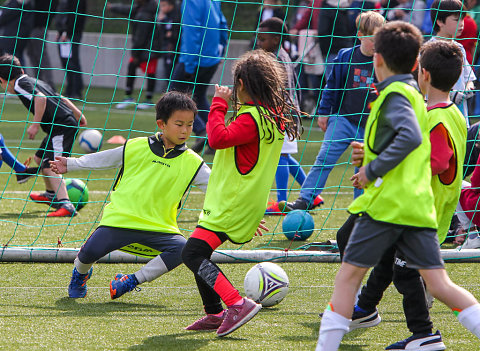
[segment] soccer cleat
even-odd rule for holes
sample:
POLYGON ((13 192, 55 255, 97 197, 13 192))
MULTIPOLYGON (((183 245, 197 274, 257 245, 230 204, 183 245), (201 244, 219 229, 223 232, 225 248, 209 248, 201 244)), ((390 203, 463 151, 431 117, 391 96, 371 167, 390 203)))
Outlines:
POLYGON ((445 350, 446 348, 442 340, 441 333, 437 330, 435 334, 430 333, 428 334, 415 334, 408 338, 404 340, 395 343, 385 348, 385 350, 396 350, 401 351, 401 350, 424 351, 436 351, 445 350))
POLYGON ((111 299, 115 299, 118 298, 124 294, 131 291, 135 289, 135 290, 140 291, 140 288, 137 289, 138 281, 134 274, 123 275, 121 274, 117 274, 114 279, 110 283, 110 291, 111 299))
POLYGON ((28 167, 24 172, 20 172, 16 173, 17 183, 21 184, 26 182, 32 177, 36 176, 39 172, 41 168, 39 167, 28 167))
POLYGON ((246 323, 254 317, 259 311, 262 307, 261 305, 256 303, 252 300, 248 298, 243 298, 243 304, 239 305, 234 305, 230 306, 227 310, 223 321, 221 325, 217 331, 217 336, 225 336, 231 333, 246 323))
POLYGON ((68 293, 70 298, 82 298, 86 296, 87 292, 87 287, 86 283, 91 277, 93 270, 93 266, 86 274, 82 274, 77 271, 76 267, 74 267, 70 283, 68 287, 68 293))
POLYGON ((130 97, 128 98, 124 98, 122 102, 118 103, 116 106, 117 109, 124 109, 135 104, 135 99, 134 99, 130 97))
POLYGON ((293 202, 280 201, 278 204, 279 209, 283 212, 287 213, 294 210, 304 210, 308 211, 312 210, 321 205, 325 203, 323 199, 319 194, 314 200, 312 204, 309 205, 306 201, 300 198, 299 198, 293 202))
POLYGON ((480 236, 477 234, 473 234, 475 235, 470 234, 464 243, 461 248, 464 249, 475 249, 480 248, 480 236))
POLYGON ((48 213, 46 217, 72 217, 77 215, 78 213, 75 209, 75 208, 71 202, 64 202, 60 203, 60 208, 53 212, 48 213))
POLYGON ((378 313, 378 309, 374 309, 376 310, 372 312, 366 312, 354 311, 352 315, 352 320, 350 326, 349 332, 350 332, 356 329, 373 327, 377 325, 381 322, 381 318, 378 313))
POLYGON ((37 203, 40 203, 45 204, 57 209, 61 207, 62 203, 58 202, 57 201, 56 197, 47 192, 43 192, 45 193, 30 193, 30 196, 29 194, 30 199, 37 203))
POLYGON ((278 202, 273 201, 269 201, 268 204, 268 206, 265 211, 265 215, 284 216, 287 214, 283 212, 282 212, 278 206, 278 202))
POLYGON ((146 110, 152 108, 154 106, 151 100, 145 100, 144 102, 137 105, 137 109, 142 110, 146 110))
POLYGON ((225 314, 225 309, 222 315, 223 316, 212 315, 214 314, 208 314, 193 323, 185 328, 185 330, 192 330, 196 331, 207 330, 217 330, 221 325, 224 320, 225 314))

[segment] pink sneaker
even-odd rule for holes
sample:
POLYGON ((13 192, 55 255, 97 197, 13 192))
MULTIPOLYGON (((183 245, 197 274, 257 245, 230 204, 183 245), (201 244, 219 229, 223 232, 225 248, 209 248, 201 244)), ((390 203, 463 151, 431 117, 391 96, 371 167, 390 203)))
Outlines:
POLYGON ((285 216, 286 214, 286 213, 281 211, 278 205, 278 202, 273 201, 269 201, 268 203, 268 207, 266 208, 265 215, 270 215, 281 216, 279 215, 285 216))
POLYGON ((261 305, 256 303, 252 300, 248 298, 243 298, 243 304, 230 306, 227 310, 223 322, 217 331, 217 336, 223 336, 227 335, 231 333, 246 323, 255 316, 262 307, 261 305))
POLYGON ((217 315, 208 314, 205 316, 196 321, 192 324, 186 327, 185 330, 197 330, 195 331, 204 330, 214 330, 218 329, 224 320, 225 314, 225 310, 223 314, 221 317, 215 316, 217 315))

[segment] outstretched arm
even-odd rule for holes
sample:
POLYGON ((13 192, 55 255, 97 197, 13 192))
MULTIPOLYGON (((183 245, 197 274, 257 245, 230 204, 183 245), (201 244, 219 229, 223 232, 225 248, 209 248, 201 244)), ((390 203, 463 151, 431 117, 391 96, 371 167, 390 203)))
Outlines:
POLYGON ((103 170, 107 169, 120 168, 123 162, 123 146, 116 148, 95 153, 85 155, 79 158, 74 158, 72 157, 66 158, 66 172, 69 172, 79 170, 103 170))

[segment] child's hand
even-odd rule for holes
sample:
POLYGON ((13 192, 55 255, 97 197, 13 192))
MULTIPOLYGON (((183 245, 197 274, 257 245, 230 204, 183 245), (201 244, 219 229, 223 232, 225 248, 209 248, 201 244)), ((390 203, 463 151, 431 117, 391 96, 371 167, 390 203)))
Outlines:
POLYGON ((55 161, 49 161, 50 166, 53 172, 54 172, 57 174, 62 174, 67 173, 67 157, 57 156, 55 157, 55 161))
POLYGON ((263 231, 267 232, 270 230, 263 224, 265 224, 265 220, 262 219, 256 231, 255 236, 262 236, 263 234, 261 230, 265 230, 263 231))
POLYGON ((328 121, 329 117, 327 116, 319 116, 317 120, 317 123, 320 128, 325 132, 326 132, 328 121))
POLYGON ((33 140, 35 137, 39 130, 39 124, 35 123, 36 124, 32 124, 29 128, 28 126, 27 132, 29 139, 33 140))
POLYGON ((364 144, 359 142, 355 141, 351 143, 352 148, 352 152, 351 163, 356 166, 358 167, 362 164, 364 156, 364 144))
POLYGON ((359 172, 353 175, 350 179, 353 183, 353 186, 358 189, 364 189, 366 185, 369 181, 366 175, 366 172, 365 167, 361 167, 359 170, 359 172))
POLYGON ((232 94, 232 90, 229 87, 225 86, 219 86, 217 83, 215 86, 215 93, 214 97, 219 97, 225 100, 225 101, 229 101, 230 98, 232 94))
POLYGON ((79 126, 81 127, 85 127, 87 126, 87 122, 86 118, 82 113, 82 117, 81 115, 79 126))

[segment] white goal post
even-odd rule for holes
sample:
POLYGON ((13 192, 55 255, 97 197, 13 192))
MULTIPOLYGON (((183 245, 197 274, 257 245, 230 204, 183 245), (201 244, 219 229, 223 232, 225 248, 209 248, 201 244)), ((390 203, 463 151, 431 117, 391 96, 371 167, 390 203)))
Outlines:
MULTIPOLYGON (((216 250, 212 257, 213 262, 218 263, 247 263, 268 261, 273 262, 316 262, 331 263, 340 262, 340 257, 338 253, 333 253, 326 251, 310 251, 268 250, 216 250)), ((80 250, 72 248, 7 247, 0 249, 0 262, 33 262, 56 263, 72 263, 80 250)), ((442 257, 446 263, 453 262, 480 262, 480 250, 476 249, 469 249, 461 250, 451 249, 441 250, 442 257)), ((98 262, 105 263, 147 263, 151 258, 137 256, 118 251, 114 251, 100 259, 98 262)))

